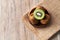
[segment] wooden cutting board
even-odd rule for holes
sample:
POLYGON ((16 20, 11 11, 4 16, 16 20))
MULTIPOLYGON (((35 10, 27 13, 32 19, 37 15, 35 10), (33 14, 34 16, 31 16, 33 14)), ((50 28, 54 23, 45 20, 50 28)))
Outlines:
POLYGON ((27 28, 33 32, 39 39, 40 40, 47 40, 53 35, 60 30, 60 0, 46 0, 42 3, 37 5, 39 5, 45 7, 47 9, 51 16, 51 21, 49 25, 45 28, 36 28, 32 25, 30 23, 28 19, 28 18, 27 14, 30 12, 28 12, 23 16, 23 20, 26 26, 26 28, 27 28))

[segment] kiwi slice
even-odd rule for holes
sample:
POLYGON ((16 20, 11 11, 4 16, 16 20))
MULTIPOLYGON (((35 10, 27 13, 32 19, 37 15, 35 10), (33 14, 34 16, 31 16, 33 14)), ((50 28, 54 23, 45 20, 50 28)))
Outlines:
POLYGON ((35 19, 40 20, 42 20, 44 18, 45 14, 45 12, 41 9, 35 9, 33 14, 35 18, 35 19))

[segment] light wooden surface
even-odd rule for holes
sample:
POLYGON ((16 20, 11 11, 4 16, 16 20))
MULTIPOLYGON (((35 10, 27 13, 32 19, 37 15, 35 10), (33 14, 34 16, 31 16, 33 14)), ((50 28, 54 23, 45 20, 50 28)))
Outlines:
MULTIPOLYGON (((26 12, 30 10, 34 5, 38 5, 37 4, 42 2, 44 0, 0 0, 0 40, 37 40, 37 38, 31 31, 26 28, 25 27, 25 26, 22 21, 22 15, 26 12)), ((60 33, 59 32, 50 39, 48 40, 60 40, 60 33)))

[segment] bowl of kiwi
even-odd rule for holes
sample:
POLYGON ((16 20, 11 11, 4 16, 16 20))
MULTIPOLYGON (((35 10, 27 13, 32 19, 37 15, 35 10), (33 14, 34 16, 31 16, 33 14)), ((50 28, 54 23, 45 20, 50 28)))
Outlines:
POLYGON ((28 17, 29 21, 32 25, 40 26, 39 27, 43 26, 43 27, 47 25, 49 22, 51 17, 47 10, 43 7, 42 6, 38 6, 34 8, 29 12, 31 13, 28 13, 28 17))

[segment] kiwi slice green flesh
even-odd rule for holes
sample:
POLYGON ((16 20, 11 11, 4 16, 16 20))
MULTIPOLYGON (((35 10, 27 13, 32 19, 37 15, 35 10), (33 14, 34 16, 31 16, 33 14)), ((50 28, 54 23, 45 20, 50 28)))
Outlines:
POLYGON ((40 20, 42 20, 44 18, 45 14, 45 12, 41 9, 35 9, 33 14, 35 18, 35 19, 40 20))

